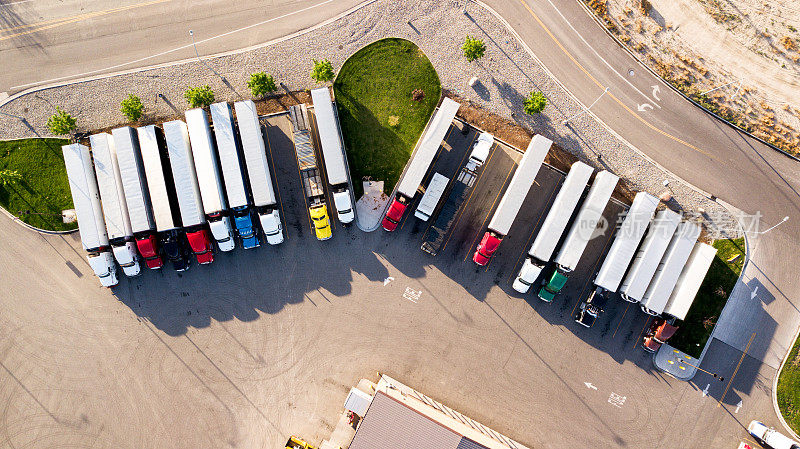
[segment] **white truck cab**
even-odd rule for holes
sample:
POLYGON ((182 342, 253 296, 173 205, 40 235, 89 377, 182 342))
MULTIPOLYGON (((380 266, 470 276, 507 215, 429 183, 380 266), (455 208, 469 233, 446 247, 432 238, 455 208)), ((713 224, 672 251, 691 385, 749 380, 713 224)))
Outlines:
POLYGON ((766 447, 774 449, 800 449, 800 443, 794 441, 780 433, 773 428, 768 427, 761 422, 754 419, 748 426, 748 432, 760 443, 766 447))
POLYGON ((274 209, 269 213, 263 214, 259 214, 260 222, 265 236, 269 244, 276 245, 282 243, 284 239, 282 231, 282 226, 279 214, 278 209, 274 209))
POLYGON ((527 293, 531 286, 539 276, 543 269, 543 267, 537 264, 530 258, 526 258, 522 267, 519 272, 519 273, 512 286, 515 291, 522 293, 527 293))
POLYGON ((103 287, 111 287, 118 284, 117 270, 114 264, 114 258, 110 252, 104 251, 105 252, 93 253, 95 254, 90 253, 87 257, 88 262, 103 287))
POLYGON ((332 193, 338 217, 340 222, 345 224, 350 223, 354 220, 355 216, 352 205, 351 196, 349 190, 345 189, 345 190, 332 193))

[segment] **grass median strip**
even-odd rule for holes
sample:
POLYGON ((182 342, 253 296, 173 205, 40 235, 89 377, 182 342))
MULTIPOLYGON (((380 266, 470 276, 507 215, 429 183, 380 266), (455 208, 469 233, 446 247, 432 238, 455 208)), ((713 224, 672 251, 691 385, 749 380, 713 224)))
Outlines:
POLYGON ((377 181, 384 181, 387 189, 391 189, 398 180, 424 127, 437 104, 441 94, 441 86, 437 73, 424 53, 413 43, 403 39, 390 38, 377 41, 363 48, 351 56, 342 67, 334 84, 334 90, 356 196, 363 194, 361 180, 366 175, 377 181), (416 100, 412 98, 417 89, 416 100))
POLYGON ((0 183, 0 205, 4 208, 30 225, 49 230, 67 230, 77 228, 77 223, 63 224, 61 215, 62 211, 73 207, 61 146, 69 142, 64 139, 22 139, 20 140, 0 141, 0 170, 6 170, 18 174, 18 179, 7 180, 5 184, 0 183))
POLYGON ((736 239, 722 239, 714 241, 713 245, 718 251, 716 256, 710 267, 693 304, 684 321, 677 324, 680 328, 675 335, 669 342, 670 345, 696 358, 699 357, 735 285, 743 266, 744 260, 744 238, 736 239))

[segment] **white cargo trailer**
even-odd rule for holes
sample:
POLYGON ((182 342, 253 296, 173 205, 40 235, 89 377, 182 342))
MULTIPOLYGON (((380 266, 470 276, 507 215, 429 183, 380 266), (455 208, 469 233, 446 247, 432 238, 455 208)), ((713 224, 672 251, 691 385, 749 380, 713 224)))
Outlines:
POLYGON ((197 177, 196 165, 187 130, 187 125, 179 120, 163 123, 163 125, 167 147, 183 226, 188 227, 200 225, 206 222, 201 193, 197 177))
POLYGON ((579 161, 573 164, 562 185, 542 225, 512 286, 515 290, 521 293, 526 293, 549 261, 555 250, 557 244, 564 232, 593 172, 593 168, 579 161))
POLYGON ((670 296, 663 313, 666 315, 672 316, 680 320, 684 320, 694 300, 717 253, 717 249, 710 245, 698 241, 695 245, 687 261, 670 296))
POLYGON ((111 134, 105 133, 90 135, 90 140, 101 201, 108 236, 112 251, 117 262, 126 276, 131 277, 139 275, 141 270, 128 212, 114 141, 111 134))
POLYGON ((244 157, 255 207, 259 217, 262 229, 268 242, 273 245, 283 242, 282 226, 277 199, 271 178, 262 129, 258 116, 255 104, 250 100, 235 102, 235 108, 244 157))
POLYGON ((62 145, 65 165, 78 224, 82 246, 86 250, 88 263, 103 286, 110 287, 118 283, 116 267, 111 253, 101 205, 96 177, 89 148, 81 144, 62 145))
POLYGON ((681 219, 679 214, 668 209, 665 209, 657 213, 649 227, 648 232, 629 269, 623 281, 619 291, 623 299, 630 302, 638 302, 643 298, 646 291, 681 219))
POLYGON ((314 106, 314 111, 326 172, 333 196, 334 202, 340 222, 349 224, 355 218, 351 194, 349 189, 350 183, 340 129, 337 115, 335 111, 328 86, 311 90, 312 99, 314 106))
POLYGON ((435 173, 427 187, 424 194, 419 203, 416 209, 415 214, 416 217, 424 221, 428 220, 435 210, 450 180, 449 178, 439 173, 435 173))
POLYGON ((641 301, 641 308, 646 313, 658 317, 664 310, 670 296, 700 234, 700 228, 695 223, 684 222, 679 225, 670 242, 645 293, 641 301))
POLYGON ((208 116, 202 108, 189 109, 185 114, 191 147, 204 210, 208 220, 210 229, 221 251, 231 251, 235 247, 222 178, 217 160, 216 150, 209 125, 208 116))

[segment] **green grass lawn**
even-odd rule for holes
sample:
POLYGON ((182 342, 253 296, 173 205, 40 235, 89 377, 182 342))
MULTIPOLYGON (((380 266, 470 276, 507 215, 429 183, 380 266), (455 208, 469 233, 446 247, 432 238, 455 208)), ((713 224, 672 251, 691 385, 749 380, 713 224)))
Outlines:
POLYGON ((16 170, 22 177, 21 181, 4 186, 0 185, 0 206, 17 216, 27 223, 40 228, 51 230, 65 230, 77 228, 77 223, 63 224, 61 216, 62 210, 73 208, 61 147, 69 141, 62 139, 21 139, 23 140, 0 141, 0 169, 16 170), (53 215, 41 215, 26 213, 33 212, 53 215))
POLYGON ((670 345, 696 358, 699 357, 741 272, 745 258, 744 238, 737 239, 723 239, 713 242, 713 246, 718 250, 717 254, 684 321, 678 323, 679 329, 669 342, 670 345), (740 255, 737 260, 730 262, 727 261, 738 254, 740 255))
POLYGON ((800 432, 800 364, 798 360, 798 351, 800 348, 800 340, 795 342, 787 361, 779 375, 777 387, 777 401, 782 414, 789 426, 796 432, 800 432))
POLYGON ((377 41, 363 48, 350 57, 342 67, 334 83, 334 89, 343 136, 347 151, 356 198, 363 193, 361 181, 364 176, 370 176, 373 180, 385 182, 385 190, 390 191, 398 180, 420 135, 440 98, 441 88, 437 73, 428 59, 416 45, 408 40, 390 38, 377 41), (424 93, 424 99, 418 102, 411 99, 414 89, 421 89, 424 93))

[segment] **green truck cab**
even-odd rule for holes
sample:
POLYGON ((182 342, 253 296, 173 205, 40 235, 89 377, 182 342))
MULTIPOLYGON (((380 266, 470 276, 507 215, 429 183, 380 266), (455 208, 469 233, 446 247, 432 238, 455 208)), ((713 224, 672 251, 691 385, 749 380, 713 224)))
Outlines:
POLYGON ((556 268, 551 275, 545 278, 546 280, 538 293, 538 297, 544 301, 551 303, 555 296, 559 293, 566 283, 568 279, 567 273, 560 270, 561 269, 556 268))

